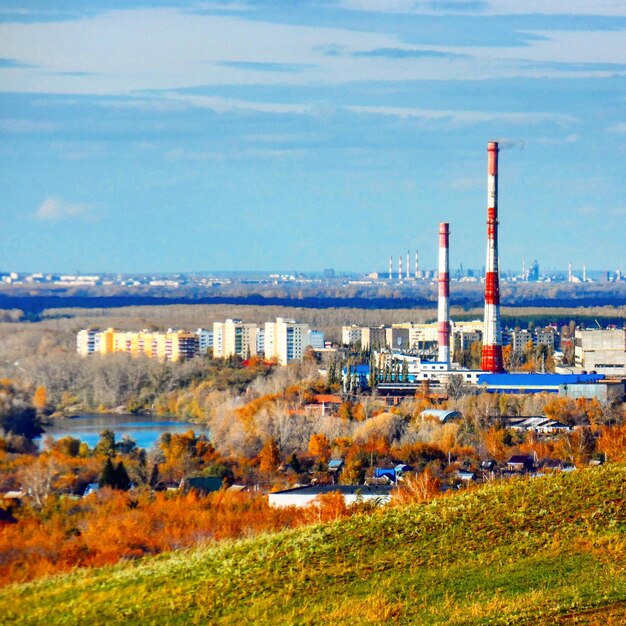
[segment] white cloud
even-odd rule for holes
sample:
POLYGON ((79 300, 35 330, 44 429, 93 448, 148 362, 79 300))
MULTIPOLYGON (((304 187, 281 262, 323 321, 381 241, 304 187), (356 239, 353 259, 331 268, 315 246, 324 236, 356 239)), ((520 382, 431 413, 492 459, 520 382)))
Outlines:
POLYGON ((93 219, 94 215, 90 205, 79 203, 69 203, 60 198, 54 197, 47 197, 41 204, 35 213, 35 217, 40 220, 84 219, 93 219))
MULTIPOLYGON (((549 77, 611 76, 616 70, 588 65, 595 63, 626 64, 626 48, 622 31, 529 31, 525 45, 488 47, 430 46, 411 47, 396 33, 367 32, 338 27, 315 27, 247 19, 243 14, 214 15, 171 9, 138 9, 113 11, 74 20, 0 24, 0 58, 13 59, 18 66, 0 68, 0 91, 9 92, 122 95, 216 85, 327 85, 369 81, 388 81, 549 77), (377 50, 402 51, 397 55, 366 55, 377 50), (575 65, 558 66, 561 62, 575 65)), ((399 9, 414 3, 393 0, 392 5, 399 9)))
POLYGON ((22 134, 49 132, 56 130, 57 126, 50 122, 38 120, 11 118, 0 119, 0 131, 9 133, 22 134))
POLYGON ((346 9, 374 12, 418 14, 470 14, 499 15, 526 15, 531 14, 552 15, 622 16, 626 16, 626 5, 620 0, 484 0, 453 0, 444 2, 409 0, 341 0, 340 6, 346 9))
POLYGON ((626 123, 618 123, 608 129, 612 132, 621 133, 626 133, 626 123))
POLYGON ((358 106, 346 106, 346 109, 359 113, 365 113, 394 116, 405 119, 416 118, 433 121, 447 121, 454 124, 467 124, 503 121, 508 123, 525 125, 530 124, 553 123, 564 125, 574 123, 578 120, 575 117, 563 114, 541 113, 499 112, 452 110, 434 110, 414 108, 387 107, 381 106, 358 106))
POLYGON ((176 148, 166 153, 164 158, 168 161, 222 161, 225 157, 222 153, 206 151, 192 151, 176 148))

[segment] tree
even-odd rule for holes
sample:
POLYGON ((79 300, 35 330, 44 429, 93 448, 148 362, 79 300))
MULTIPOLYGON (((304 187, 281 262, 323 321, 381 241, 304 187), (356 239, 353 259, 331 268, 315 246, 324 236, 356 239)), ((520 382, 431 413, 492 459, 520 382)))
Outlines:
POLYGON ((109 429, 106 429, 100 433, 100 439, 96 445, 94 450, 97 454, 101 454, 106 456, 111 457, 115 455, 115 432, 109 429))
POLYGON ((41 509, 49 495, 53 492, 54 485, 60 474, 59 466, 55 459, 46 455, 42 455, 32 463, 22 468, 18 472, 18 480, 24 489, 32 499, 36 509, 41 509))
POLYGON ((33 398, 33 404, 36 410, 41 413, 45 411, 47 404, 46 388, 43 386, 38 386, 35 391, 33 398))
POLYGON ((122 461, 120 461, 115 468, 114 473, 114 483, 113 488, 125 491, 129 490, 131 486, 131 482, 125 467, 122 461))
POLYGON ((327 436, 322 433, 316 433, 311 435, 308 446, 308 453, 316 457, 325 462, 329 460, 331 455, 331 450, 330 443, 327 436))
POLYGON ((114 488, 115 488, 116 478, 116 472, 112 462, 110 456, 107 456, 105 463, 99 477, 98 482, 100 487, 104 487, 108 486, 114 488))
POLYGON ((43 431, 40 425, 36 410, 31 403, 24 390, 16 388, 9 384, 2 383, 0 386, 0 429, 28 439, 32 439, 40 435, 43 431))
POLYGON ((280 452, 276 441, 273 437, 269 437, 266 441, 258 456, 259 464, 259 470, 264 473, 271 473, 275 471, 280 461, 280 452))

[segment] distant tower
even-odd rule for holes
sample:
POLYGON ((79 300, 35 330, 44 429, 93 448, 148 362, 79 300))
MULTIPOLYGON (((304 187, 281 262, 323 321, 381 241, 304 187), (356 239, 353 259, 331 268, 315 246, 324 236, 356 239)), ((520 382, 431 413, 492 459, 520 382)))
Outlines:
POLYGON ((487 246, 485 284, 485 300, 484 323, 481 367, 485 371, 496 373, 504 371, 502 353, 502 337, 500 323, 500 306, 498 254, 498 142, 488 142, 488 193, 487 246))
POLYGON ((568 266, 568 282, 570 282, 570 284, 573 280, 572 267, 572 263, 573 262, 569 261, 568 266))
POLYGON ((583 265, 582 272, 582 278, 583 282, 586 282, 586 265, 583 265))
POLYGON ((402 281, 403 276, 402 261, 402 255, 399 256, 398 271, 398 280, 401 281, 402 281))
POLYGON ((410 251, 407 251, 406 262, 406 278, 407 280, 410 279, 410 251))
POLYGON ((419 277, 419 253, 417 249, 416 248, 415 255, 415 278, 418 279, 419 277))
POLYGON ((450 370, 450 347, 449 343, 450 335, 450 322, 449 318, 450 314, 449 301, 449 223, 440 223, 439 230, 439 265, 438 290, 438 361, 446 364, 446 369, 450 370))
POLYGON ((389 278, 390 282, 392 280, 393 266, 393 257, 394 256, 390 255, 389 262, 389 278))
POLYGON ((525 259, 524 257, 522 264, 522 280, 526 280, 526 268, 525 259))

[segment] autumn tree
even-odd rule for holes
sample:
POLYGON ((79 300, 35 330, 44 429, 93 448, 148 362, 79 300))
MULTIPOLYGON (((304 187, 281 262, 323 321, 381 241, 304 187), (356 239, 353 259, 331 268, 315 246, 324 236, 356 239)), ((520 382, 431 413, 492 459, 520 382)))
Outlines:
POLYGON ((609 460, 617 462, 626 462, 626 422, 625 424, 614 426, 605 426, 600 428, 600 436, 597 443, 598 450, 604 454, 609 460))
POLYGON ((275 471, 278 466, 280 459, 280 452, 276 441, 273 437, 269 437, 266 441, 258 455, 259 466, 259 470, 263 473, 269 474, 275 471))
POLYGON ((44 412, 47 406, 47 399, 46 388, 43 386, 38 386, 35 390, 33 398, 33 404, 36 410, 41 413, 44 412))
POLYGON ((331 455, 331 450, 330 443, 327 436, 322 433, 315 433, 309 438, 308 450, 309 454, 318 458, 323 462, 327 462, 331 455))

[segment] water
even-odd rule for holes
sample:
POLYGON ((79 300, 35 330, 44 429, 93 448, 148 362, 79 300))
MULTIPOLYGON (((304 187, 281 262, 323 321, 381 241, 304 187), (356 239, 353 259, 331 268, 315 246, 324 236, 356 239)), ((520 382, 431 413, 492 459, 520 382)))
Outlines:
POLYGON ((78 439, 93 448, 100 439, 100 433, 107 428, 115 433, 116 442, 127 436, 137 443, 138 447, 149 449, 155 444, 163 433, 185 433, 191 429, 198 435, 202 434, 209 435, 208 429, 201 425, 188 422, 174 421, 158 416, 127 414, 84 414, 71 418, 55 419, 48 425, 44 427, 45 432, 41 436, 40 443, 49 435, 56 440, 68 436, 78 439))

